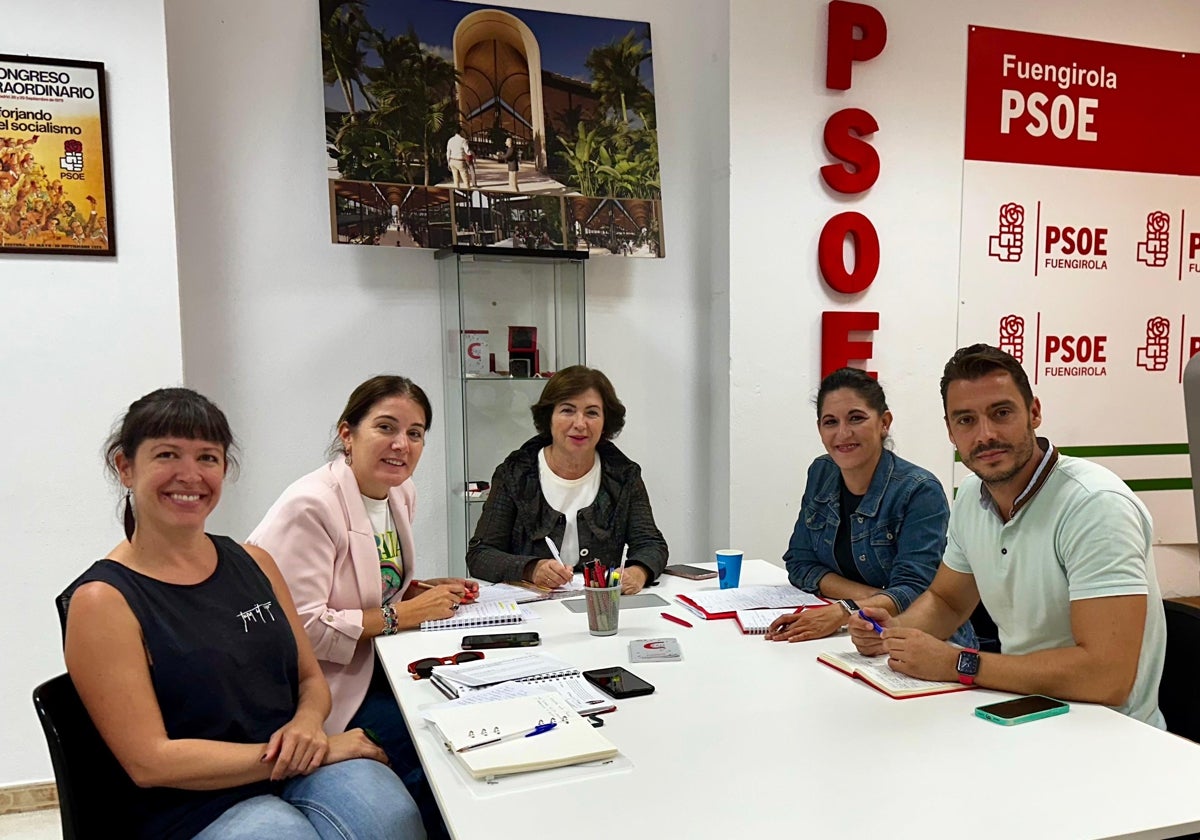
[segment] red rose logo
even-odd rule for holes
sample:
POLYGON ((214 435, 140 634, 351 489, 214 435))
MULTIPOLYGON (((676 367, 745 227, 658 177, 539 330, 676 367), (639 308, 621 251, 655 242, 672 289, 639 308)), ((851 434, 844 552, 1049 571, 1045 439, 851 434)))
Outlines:
POLYGON ((1024 216, 1024 209, 1022 205, 1010 202, 1001 206, 999 216, 1001 225, 1019 225, 1023 224, 1024 216))

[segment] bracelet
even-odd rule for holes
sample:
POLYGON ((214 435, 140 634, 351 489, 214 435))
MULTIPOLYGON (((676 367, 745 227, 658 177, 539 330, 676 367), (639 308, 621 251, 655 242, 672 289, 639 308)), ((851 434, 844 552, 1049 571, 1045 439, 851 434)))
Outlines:
POLYGON ((388 636, 396 634, 399 631, 395 605, 391 604, 387 604, 381 608, 383 623, 382 635, 388 636))

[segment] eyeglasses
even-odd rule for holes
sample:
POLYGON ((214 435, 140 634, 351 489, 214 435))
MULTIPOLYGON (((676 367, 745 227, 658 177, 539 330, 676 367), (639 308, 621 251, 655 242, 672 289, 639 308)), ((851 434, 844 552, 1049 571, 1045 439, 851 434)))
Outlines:
POLYGON ((431 676, 433 668, 442 665, 460 664, 485 658, 483 652, 471 651, 463 651, 448 657, 429 657, 420 659, 408 664, 407 669, 409 673, 413 675, 413 680, 426 679, 431 676))

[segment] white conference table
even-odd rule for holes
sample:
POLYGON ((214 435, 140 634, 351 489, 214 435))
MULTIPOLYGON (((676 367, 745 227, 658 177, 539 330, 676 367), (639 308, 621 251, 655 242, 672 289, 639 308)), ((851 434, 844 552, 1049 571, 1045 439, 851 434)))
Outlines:
MULTIPOLYGON (((448 825, 457 840, 500 837, 545 838, 681 837, 704 838, 764 836, 766 832, 924 840, 940 838, 1167 838, 1200 831, 1200 746, 1101 707, 1073 702, 1069 714, 1007 728, 973 717, 974 706, 1012 696, 980 690, 898 701, 815 661, 820 650, 853 648, 846 635, 808 643, 775 643, 742 634, 733 620, 702 621, 675 604, 673 594, 717 585, 667 576, 651 589, 673 605, 622 610, 618 636, 594 637, 587 632, 586 614, 569 612, 560 601, 529 604, 543 619, 494 630, 538 630, 543 640, 540 648, 486 651, 489 659, 540 649, 584 670, 621 664, 656 686, 654 695, 623 700, 601 730, 628 760, 623 770, 558 781, 545 772, 543 782, 520 782, 505 792, 468 780, 420 716, 419 707, 446 699, 426 680, 412 681, 406 664, 425 656, 449 656, 470 631, 407 632, 376 642, 448 825), (683 650, 682 662, 629 664, 628 642, 650 637, 676 637, 683 650), (692 630, 661 618, 664 609, 694 624, 692 630)), ((741 583, 785 583, 784 570, 759 560, 744 563, 741 583)))

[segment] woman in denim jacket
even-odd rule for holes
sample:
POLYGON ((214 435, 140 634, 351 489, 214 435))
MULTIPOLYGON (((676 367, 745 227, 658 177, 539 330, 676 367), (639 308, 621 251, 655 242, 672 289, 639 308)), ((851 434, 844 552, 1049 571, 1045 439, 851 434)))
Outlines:
MULTIPOLYGON (((894 615, 906 609, 931 583, 945 547, 949 510, 943 487, 932 473, 900 458, 884 447, 892 419, 882 387, 862 370, 845 367, 828 375, 821 383, 817 398, 818 428, 827 454, 816 459, 809 468, 801 510, 784 559, 792 585, 835 601, 831 606, 782 617, 773 622, 766 638, 775 641, 803 641, 830 636, 846 625, 850 614, 862 606, 882 607, 894 615)), ((959 629, 950 641, 964 645, 973 644, 975 637, 969 622, 959 629)))

